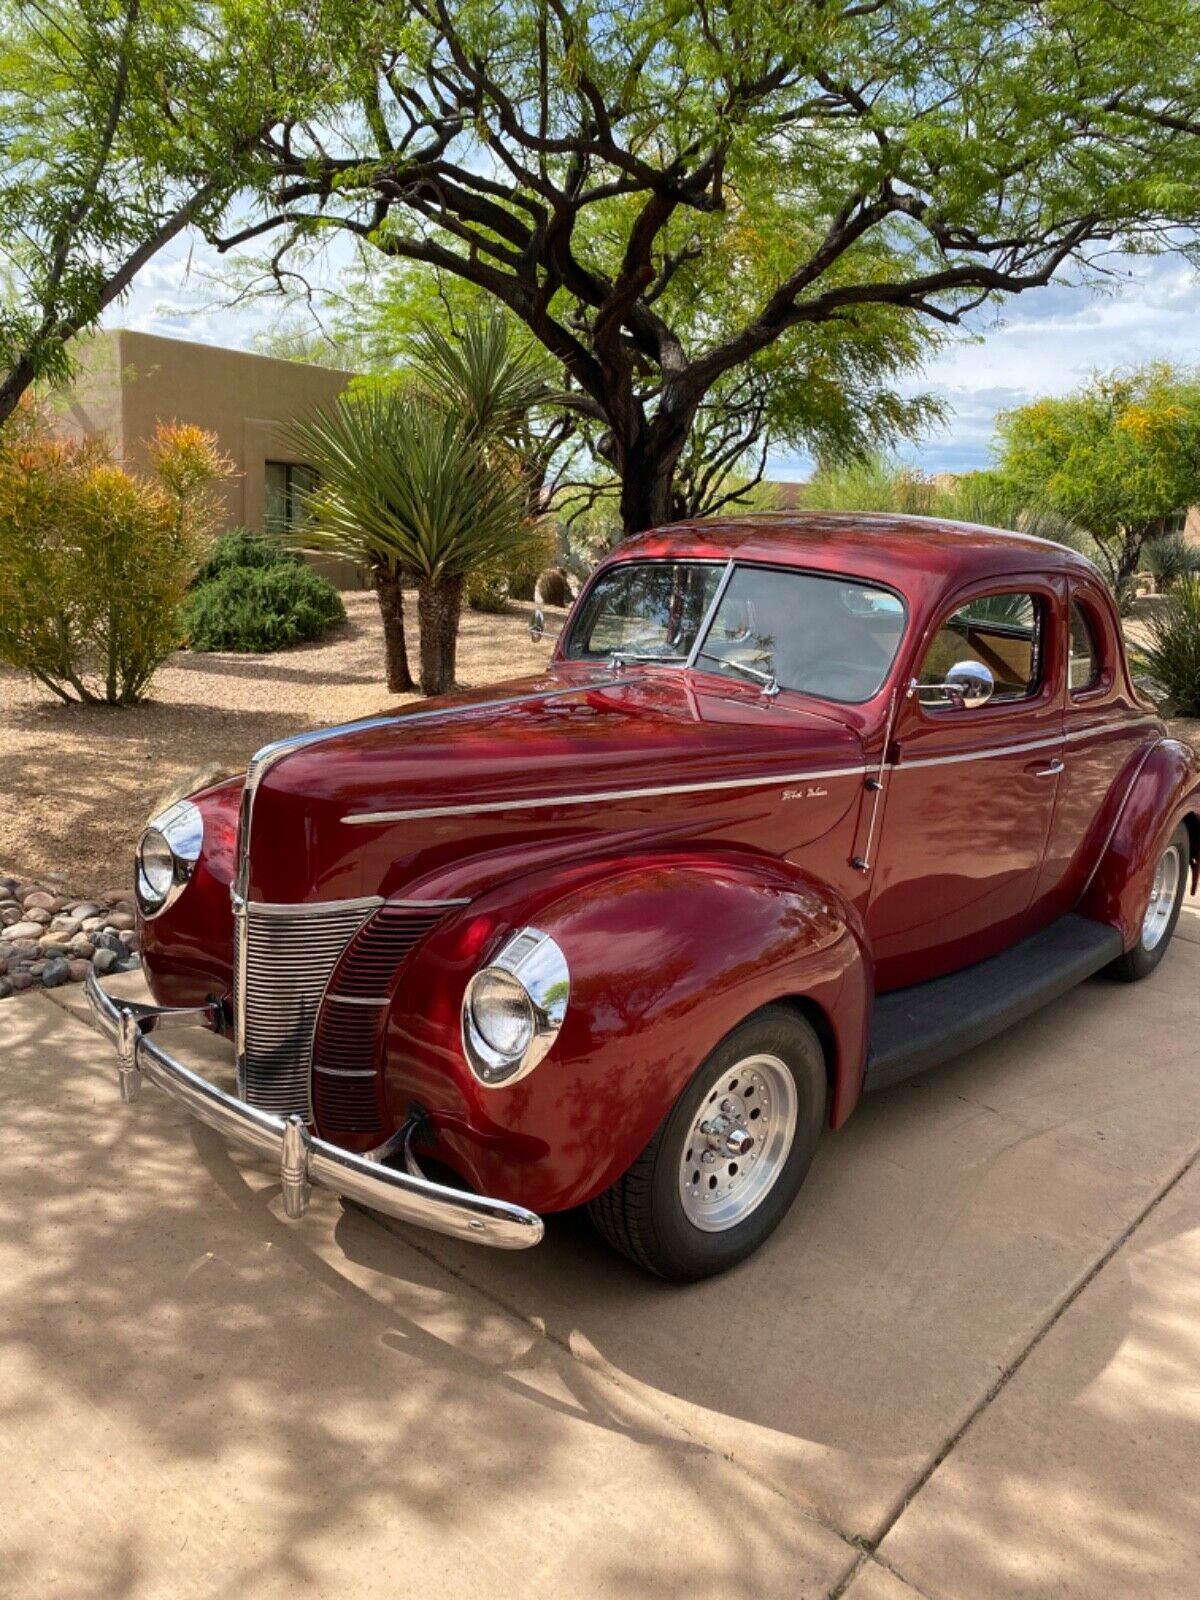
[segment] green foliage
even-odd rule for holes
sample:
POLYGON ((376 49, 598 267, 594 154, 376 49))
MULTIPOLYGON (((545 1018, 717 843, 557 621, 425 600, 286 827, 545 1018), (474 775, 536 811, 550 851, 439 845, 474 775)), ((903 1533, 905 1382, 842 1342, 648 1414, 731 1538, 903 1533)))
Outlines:
POLYGON ((535 523, 529 528, 527 538, 504 555, 475 568, 468 576, 466 592, 468 605, 477 612, 495 614, 503 613, 510 599, 528 601, 533 599, 538 575, 554 558, 555 540, 552 528, 543 523, 535 523))
POLYGON ((212 522, 205 485, 230 471, 210 436, 192 427, 160 426, 150 449, 157 482, 141 481, 114 464, 103 447, 93 442, 76 444, 53 437, 38 414, 23 408, 0 434, 0 660, 26 671, 61 699, 127 705, 142 700, 155 670, 181 639, 180 613, 189 584, 206 551, 212 522))
POLYGON ((71 376, 70 340, 126 293, 140 267, 190 226, 210 231, 252 174, 254 138, 327 79, 310 47, 322 35, 323 0, 306 9, 269 8, 247 0, 0 0, 0 217, 0 423, 32 382, 62 383, 71 376))
POLYGON ((347 616, 338 590, 303 563, 295 559, 278 563, 227 564, 191 591, 184 608, 183 623, 190 647, 197 651, 272 652, 321 638, 347 616))
POLYGON ((1003 415, 999 422, 998 468, 1027 507, 1053 512, 1088 530, 1095 542, 1102 571, 1120 598, 1126 598, 1148 542, 1164 535, 1175 512, 1200 500, 1200 373, 1153 363, 1128 373, 1096 376, 1077 393, 1062 398, 1041 400, 1003 415))
POLYGON ((1192 574, 1178 579, 1167 599, 1163 610, 1148 620, 1149 643, 1141 653, 1140 664, 1166 696, 1172 709, 1182 715, 1200 717, 1200 575, 1192 574))
POLYGON ((861 460, 820 468, 806 487, 804 501, 806 509, 836 511, 890 512, 911 515, 933 515, 938 490, 930 478, 916 469, 882 456, 874 455, 861 460))
POLYGON ((1170 535, 1153 541, 1145 547, 1145 566, 1155 578, 1156 588, 1160 594, 1170 593, 1181 580, 1191 575, 1200 574, 1200 547, 1187 543, 1180 535, 1170 535))
POLYGON ((238 527, 221 534, 212 543, 207 558, 199 570, 194 581, 196 585, 207 583, 231 569, 262 568, 282 566, 296 567, 303 564, 303 558, 295 552, 283 546, 277 539, 244 527, 238 527))

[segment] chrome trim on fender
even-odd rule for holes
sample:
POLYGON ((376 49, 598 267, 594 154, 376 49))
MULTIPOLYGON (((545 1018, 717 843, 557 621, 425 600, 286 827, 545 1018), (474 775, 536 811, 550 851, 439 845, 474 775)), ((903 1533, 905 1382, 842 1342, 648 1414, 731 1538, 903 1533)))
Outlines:
POLYGON ((494 1248, 515 1250, 539 1243, 545 1226, 538 1214, 511 1203, 440 1185, 410 1170, 400 1171, 343 1150, 311 1134, 301 1118, 276 1116, 238 1100, 176 1060, 151 1037, 162 1027, 181 1024, 202 1025, 216 1021, 217 1007, 161 1008, 118 999, 105 993, 93 972, 86 980, 85 993, 101 1029, 117 1047, 122 1100, 134 1101, 144 1077, 239 1147, 267 1156, 278 1165, 286 1216, 296 1219, 308 1208, 311 1184, 320 1184, 371 1209, 413 1225, 494 1248))
POLYGON ((686 784, 485 802, 397 811, 348 814, 341 819, 344 824, 369 825, 419 819, 591 804, 678 794, 709 792, 729 789, 778 786, 802 782, 861 776, 872 769, 861 765, 818 771, 809 771, 686 784))

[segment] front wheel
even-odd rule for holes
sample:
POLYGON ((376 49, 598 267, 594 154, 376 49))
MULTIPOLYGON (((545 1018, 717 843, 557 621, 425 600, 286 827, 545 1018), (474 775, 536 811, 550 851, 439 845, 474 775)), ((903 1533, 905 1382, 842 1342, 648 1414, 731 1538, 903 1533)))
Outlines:
POLYGON ((824 1053, 813 1027, 786 1006, 769 1006, 739 1026, 707 1057, 633 1166, 587 1208, 595 1225, 610 1244, 642 1267, 665 1278, 688 1282, 722 1272, 755 1250, 783 1219, 808 1171, 826 1115, 827 1081, 824 1053))
POLYGON ((1190 839, 1187 827, 1181 824, 1174 833, 1157 865, 1148 905, 1143 918, 1138 940, 1132 949, 1112 963, 1108 970, 1119 979, 1130 982, 1149 976, 1163 957, 1175 930, 1184 898, 1190 861, 1190 839))

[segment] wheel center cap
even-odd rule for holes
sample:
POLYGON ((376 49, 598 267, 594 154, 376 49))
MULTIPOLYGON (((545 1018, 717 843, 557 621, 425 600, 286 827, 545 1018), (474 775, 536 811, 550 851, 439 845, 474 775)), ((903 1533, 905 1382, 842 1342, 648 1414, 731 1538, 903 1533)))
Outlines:
POLYGON ((705 1137, 708 1148, 723 1154, 734 1157, 743 1156, 751 1150, 755 1140, 740 1119, 724 1112, 703 1122, 699 1130, 705 1137))

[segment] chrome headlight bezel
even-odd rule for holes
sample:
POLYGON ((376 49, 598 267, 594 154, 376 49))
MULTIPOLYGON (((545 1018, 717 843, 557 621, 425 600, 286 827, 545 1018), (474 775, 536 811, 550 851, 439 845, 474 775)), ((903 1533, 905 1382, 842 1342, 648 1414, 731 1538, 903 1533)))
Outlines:
POLYGON ((203 816, 191 801, 181 800, 151 819, 139 839, 135 855, 135 898, 139 912, 144 920, 152 920, 173 905, 192 877, 202 850, 204 833, 203 816), (147 843, 164 842, 170 854, 170 883, 158 886, 148 874, 144 862, 147 843))
POLYGON ((570 996, 570 976, 566 959, 556 941, 542 930, 528 926, 508 940, 496 957, 472 977, 464 994, 461 1017, 464 1054, 473 1076, 486 1088, 506 1088, 519 1081, 538 1066, 552 1047, 564 1020, 570 996), (505 986, 518 985, 529 1006, 529 1024, 523 1044, 509 1052, 501 1051, 486 1036, 477 1008, 488 986, 487 980, 503 977, 505 986))

